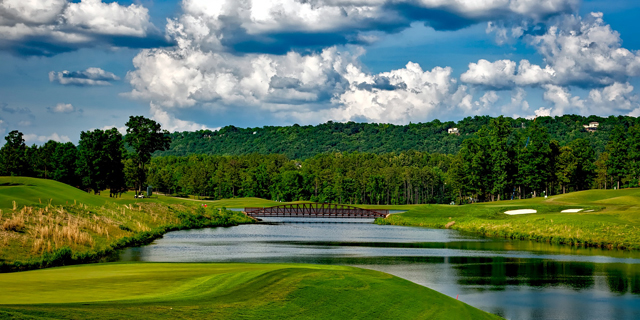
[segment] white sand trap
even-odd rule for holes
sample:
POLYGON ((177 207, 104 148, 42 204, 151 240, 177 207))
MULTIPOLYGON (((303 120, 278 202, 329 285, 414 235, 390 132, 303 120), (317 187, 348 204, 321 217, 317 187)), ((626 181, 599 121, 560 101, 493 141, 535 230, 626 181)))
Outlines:
POLYGON ((510 215, 515 215, 526 214, 537 213, 537 211, 533 209, 521 209, 517 210, 514 210, 506 211, 505 214, 510 215))
POLYGON ((581 211, 585 209, 565 209, 567 210, 563 210, 560 212, 565 213, 576 213, 581 211))

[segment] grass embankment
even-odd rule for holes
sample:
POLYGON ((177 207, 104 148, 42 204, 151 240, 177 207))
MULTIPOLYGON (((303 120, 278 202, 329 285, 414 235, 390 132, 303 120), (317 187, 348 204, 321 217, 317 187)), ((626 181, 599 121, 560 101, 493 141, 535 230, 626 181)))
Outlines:
POLYGON ((183 229, 235 225, 252 221, 242 214, 219 210, 210 207, 205 210, 200 204, 167 197, 166 199, 134 199, 133 195, 120 198, 112 198, 92 195, 67 185, 49 180, 19 177, 0 177, 0 271, 11 271, 96 261, 112 254, 117 250, 125 247, 147 244, 169 231, 183 229))
POLYGON ((357 319, 500 319, 495 316, 417 284, 380 272, 349 267, 294 264, 191 264, 148 263, 116 264, 111 263, 57 268, 0 275, 0 318, 29 319, 36 318, 105 319, 121 318, 140 319, 184 318, 189 319, 211 318, 224 319, 244 318, 257 319, 357 319))
POLYGON ((376 223, 437 228, 445 228, 448 223, 450 228, 487 236, 582 246, 640 250, 640 189, 624 189, 622 190, 592 190, 554 196, 545 199, 541 197, 532 199, 481 203, 460 206, 438 205, 427 205, 414 208, 404 213, 392 215, 386 219, 378 219, 376 223), (535 209, 538 213, 511 216, 504 214, 505 211, 517 209, 535 209), (572 213, 560 213, 563 209, 582 208, 584 212, 572 213))

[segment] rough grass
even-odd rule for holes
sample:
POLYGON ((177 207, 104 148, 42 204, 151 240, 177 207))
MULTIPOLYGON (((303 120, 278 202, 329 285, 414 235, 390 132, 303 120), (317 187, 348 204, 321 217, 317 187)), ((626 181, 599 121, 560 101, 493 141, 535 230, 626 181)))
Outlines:
POLYGON ((0 318, 26 319, 31 317, 77 319, 172 319, 176 318, 193 319, 207 318, 226 319, 491 319, 499 318, 432 290, 402 279, 380 272, 349 267, 293 264, 201 264, 135 263, 131 264, 105 264, 65 267, 0 275, 0 318))
POLYGON ((427 205, 418 207, 401 214, 395 214, 386 219, 376 220, 380 224, 386 224, 443 228, 450 222, 456 221, 450 228, 488 236, 583 246, 640 250, 640 189, 624 189, 622 190, 590 190, 544 198, 483 203, 459 206, 439 205, 427 205), (504 214, 506 210, 535 209, 538 213, 512 216, 504 214), (560 213, 561 210, 574 208, 584 208, 584 212, 574 213, 560 213))
POLYGON ((53 254, 64 248, 69 248, 74 254, 85 253, 89 256, 100 257, 89 253, 110 252, 114 247, 129 244, 140 244, 162 235, 162 231, 220 225, 230 225, 250 222, 249 218, 241 214, 226 212, 224 216, 212 206, 203 211, 199 203, 169 199, 162 201, 155 199, 134 199, 133 195, 117 199, 89 194, 64 184, 49 180, 18 177, 0 177, 0 268, 5 263, 24 262, 42 257, 47 254, 53 254), (194 222, 187 213, 201 212, 194 222), (203 216, 207 221, 196 221, 203 216))

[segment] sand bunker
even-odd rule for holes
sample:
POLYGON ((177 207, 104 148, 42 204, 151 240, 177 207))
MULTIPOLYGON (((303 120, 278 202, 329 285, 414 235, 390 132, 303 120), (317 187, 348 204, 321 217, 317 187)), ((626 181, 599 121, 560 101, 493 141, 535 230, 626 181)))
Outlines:
POLYGON ((576 213, 581 211, 585 209, 565 209, 567 210, 563 210, 560 212, 565 213, 576 213))
POLYGON ((504 213, 508 215, 513 215, 526 214, 537 213, 537 211, 533 209, 521 209, 517 210, 513 210, 507 211, 504 213))

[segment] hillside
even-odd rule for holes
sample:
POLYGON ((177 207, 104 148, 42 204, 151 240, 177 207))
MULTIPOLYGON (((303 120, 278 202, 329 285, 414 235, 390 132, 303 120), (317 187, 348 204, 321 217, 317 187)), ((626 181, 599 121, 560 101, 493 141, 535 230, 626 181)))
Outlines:
MULTIPOLYGON (((367 152, 379 154, 412 150, 434 153, 453 154, 457 153, 464 139, 474 135, 482 126, 488 124, 492 118, 488 116, 467 117, 459 122, 443 122, 436 120, 426 123, 412 123, 405 125, 348 122, 344 123, 330 122, 313 126, 301 126, 297 125, 281 127, 267 126, 260 128, 238 128, 234 126, 228 126, 216 131, 176 132, 171 134, 172 142, 169 150, 155 153, 155 157, 168 155, 183 156, 193 154, 226 155, 242 155, 254 153, 265 154, 284 154, 293 159, 306 159, 320 153, 335 152, 367 152), (459 129, 459 135, 448 134, 447 130, 454 127, 459 129)), ((559 141, 561 146, 579 138, 587 138, 597 152, 603 152, 611 129, 616 125, 629 126, 638 123, 637 118, 620 116, 604 118, 595 116, 586 117, 574 115, 566 115, 559 117, 540 117, 535 120, 547 128, 551 138, 559 141), (591 133, 582 127, 590 122, 599 122, 598 131, 591 133)), ((516 133, 529 125, 533 120, 521 118, 509 120, 516 133)))
POLYGON ((127 194, 122 198, 113 198, 103 195, 94 195, 56 181, 23 177, 0 177, 0 271, 14 269, 29 269, 62 264, 97 261, 124 247, 148 243, 168 231, 179 229, 235 225, 241 222, 251 222, 244 215, 227 211, 219 211, 210 205, 206 210, 197 202, 168 197, 163 197, 148 199, 134 199, 132 194, 127 194))

